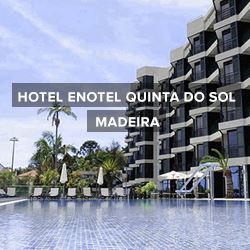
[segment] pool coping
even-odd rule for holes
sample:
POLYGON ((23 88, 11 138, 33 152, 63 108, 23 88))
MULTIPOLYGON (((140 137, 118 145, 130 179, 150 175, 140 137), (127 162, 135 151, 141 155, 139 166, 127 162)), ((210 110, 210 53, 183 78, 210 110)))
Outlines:
POLYGON ((22 199, 18 200, 8 201, 0 203, 0 207, 3 206, 9 205, 22 202, 27 201, 29 200, 27 199, 22 199))

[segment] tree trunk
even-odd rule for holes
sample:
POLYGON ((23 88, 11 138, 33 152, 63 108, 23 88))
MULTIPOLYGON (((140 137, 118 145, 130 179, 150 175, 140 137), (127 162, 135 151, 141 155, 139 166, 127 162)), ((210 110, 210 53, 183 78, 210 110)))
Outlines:
POLYGON ((234 193, 233 186, 232 175, 231 170, 227 169, 224 174, 226 178, 227 182, 227 193, 226 198, 234 198, 234 193))
POLYGON ((59 116, 57 112, 55 124, 56 129, 55 134, 55 158, 54 167, 56 171, 57 169, 57 163, 58 147, 58 134, 59 120, 59 116))

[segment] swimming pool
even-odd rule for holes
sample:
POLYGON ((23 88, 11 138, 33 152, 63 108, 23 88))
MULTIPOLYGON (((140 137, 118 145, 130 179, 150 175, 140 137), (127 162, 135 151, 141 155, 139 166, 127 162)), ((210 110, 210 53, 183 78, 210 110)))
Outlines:
POLYGON ((164 200, 160 201, 154 200, 122 201, 65 201, 29 201, 0 207, 0 249, 107 249, 201 249, 250 249, 250 203, 245 202, 205 201, 164 200))

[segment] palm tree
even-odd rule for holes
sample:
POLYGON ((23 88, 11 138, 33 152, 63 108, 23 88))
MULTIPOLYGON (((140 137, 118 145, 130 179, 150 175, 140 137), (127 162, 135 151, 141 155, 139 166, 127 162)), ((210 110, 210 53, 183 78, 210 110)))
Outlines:
POLYGON ((108 187, 112 188, 112 183, 114 179, 118 178, 121 174, 120 168, 118 163, 117 160, 113 159, 108 159, 103 162, 103 166, 102 164, 104 170, 105 176, 106 182, 107 180, 108 187))
POLYGON ((62 161, 66 161, 68 156, 69 157, 71 152, 73 153, 77 150, 71 145, 62 145, 62 137, 59 135, 57 139, 57 142, 55 142, 55 137, 52 132, 48 131, 46 131, 42 133, 42 138, 41 138, 36 142, 35 143, 36 151, 32 157, 31 159, 32 163, 40 168, 40 171, 43 172, 47 171, 51 166, 55 166, 56 156, 55 158, 54 149, 54 145, 56 144, 58 148, 58 152, 62 157, 62 161))
POLYGON ((216 156, 207 155, 202 158, 201 163, 205 163, 212 162, 218 163, 222 169, 223 173, 223 175, 226 179, 226 181, 227 187, 226 185, 227 193, 226 198, 233 198, 234 196, 233 186, 232 175, 231 171, 228 165, 228 158, 224 157, 223 154, 216 149, 212 149, 212 152, 214 152, 216 156))
POLYGON ((60 123, 59 113, 60 114, 65 114, 74 118, 75 119, 77 119, 77 117, 72 111, 70 106, 64 106, 60 105, 60 103, 55 102, 52 107, 42 108, 38 110, 38 114, 40 114, 46 112, 48 113, 47 118, 48 121, 51 117, 52 122, 52 126, 56 125, 55 126, 55 138, 54 151, 55 159, 54 164, 55 168, 57 168, 57 164, 58 146, 57 142, 58 136, 58 131, 60 123))
MULTIPOLYGON (((55 139, 53 133, 49 131, 46 131, 42 133, 42 137, 37 141, 35 143, 36 151, 32 157, 31 160, 35 165, 39 167, 41 172, 44 172, 50 168, 50 167, 55 165, 55 156, 54 151, 55 139)), ((62 139, 60 135, 57 139, 57 145, 61 145, 62 141, 62 139)))

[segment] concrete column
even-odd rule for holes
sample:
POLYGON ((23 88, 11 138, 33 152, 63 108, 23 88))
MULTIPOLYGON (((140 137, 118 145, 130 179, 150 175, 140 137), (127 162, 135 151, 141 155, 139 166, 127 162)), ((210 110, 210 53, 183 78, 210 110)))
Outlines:
POLYGON ((248 170, 246 165, 243 165, 243 176, 244 192, 244 197, 245 199, 249 198, 248 182, 248 170))

